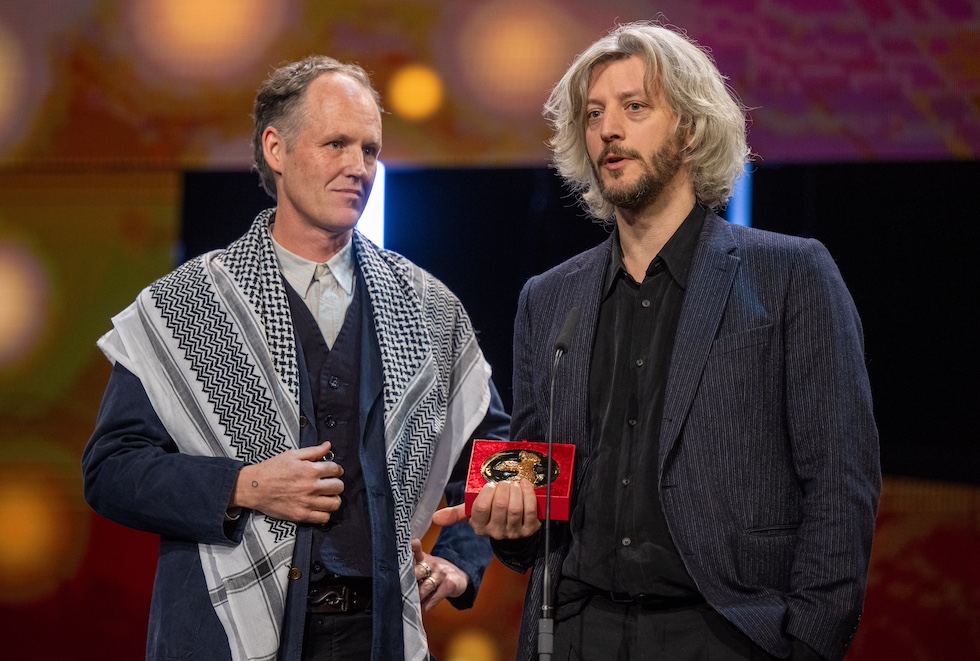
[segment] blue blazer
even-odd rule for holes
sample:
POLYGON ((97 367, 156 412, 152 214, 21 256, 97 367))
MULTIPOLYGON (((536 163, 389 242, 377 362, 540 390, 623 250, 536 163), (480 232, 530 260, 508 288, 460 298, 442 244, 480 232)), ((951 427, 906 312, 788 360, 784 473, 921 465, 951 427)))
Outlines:
MULTIPOLYGON (((830 255, 820 242, 731 225, 709 212, 693 258, 668 375, 658 465, 645 468, 657 472, 661 501, 669 530, 691 576, 709 604, 771 654, 788 657, 794 636, 830 660, 842 658, 857 626, 862 607, 880 484, 878 440, 864 358, 862 328, 851 298, 830 255)), ((555 397, 555 441, 577 444, 577 476, 584 475, 592 454, 588 407, 589 369, 604 276, 612 244, 611 239, 528 281, 521 294, 515 327, 512 438, 543 440, 547 429, 549 381, 555 341, 569 309, 579 307, 582 319, 559 369, 555 397)), ((502 561, 520 571, 534 566, 525 604, 518 659, 532 659, 541 599, 542 552, 516 555, 495 544, 502 561)), ((570 541, 567 525, 555 523, 550 561, 555 594, 570 541)), ((589 507, 589 494, 576 491, 572 507, 589 507)))
MULTIPOLYGON (((198 550, 198 543, 237 544, 242 540, 242 522, 225 522, 225 512, 242 462, 224 458, 188 456, 181 454, 153 409, 138 378, 121 366, 115 366, 104 396, 95 430, 82 458, 86 499, 96 512, 119 524, 160 535, 160 551, 150 610, 146 656, 148 661, 178 659, 189 661, 219 661, 231 658, 227 637, 210 602, 198 550)), ((361 460, 369 498, 373 552, 373 596, 374 630, 372 656, 373 661, 403 659, 402 602, 395 546, 394 517, 383 447, 382 362, 369 304, 362 305, 360 394, 361 460)), ((282 661, 298 661, 301 657, 312 540, 311 526, 299 525, 292 565, 302 571, 290 585, 278 659, 282 661)), ((486 540, 476 537, 469 526, 444 527, 431 553, 457 564, 470 578, 470 588, 459 598, 451 601, 457 608, 470 608, 492 554, 486 540)), ((305 361, 299 353, 300 409, 311 423, 301 430, 301 446, 317 445, 314 411, 305 361)), ((491 381, 491 405, 475 437, 505 438, 509 420, 491 381)), ((445 489, 448 503, 462 503, 466 470, 445 489)))

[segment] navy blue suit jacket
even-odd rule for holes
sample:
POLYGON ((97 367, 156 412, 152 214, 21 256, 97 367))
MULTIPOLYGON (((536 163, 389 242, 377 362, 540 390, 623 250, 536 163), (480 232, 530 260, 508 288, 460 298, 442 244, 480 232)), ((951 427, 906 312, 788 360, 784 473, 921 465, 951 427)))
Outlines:
MULTIPOLYGON (((82 458, 86 499, 99 514, 122 525, 157 534, 162 538, 150 612, 147 651, 147 660, 219 661, 231 658, 226 634, 210 602, 197 544, 237 544, 242 540, 242 522, 227 522, 225 514, 242 462, 226 458, 182 455, 153 409, 138 378, 124 368, 116 364, 104 397, 95 430, 82 458)), ((362 306, 360 401, 361 461, 368 492, 374 567, 374 630, 372 658, 376 661, 403 659, 402 598, 398 574, 393 506, 387 476, 383 446, 382 364, 370 304, 362 306)), ((279 654, 280 661, 299 661, 302 650, 312 539, 311 526, 299 525, 292 564, 302 572, 290 585, 279 654)), ((452 603, 461 609, 471 606, 492 553, 485 539, 477 538, 469 526, 444 527, 431 553, 453 562, 469 576, 470 589, 452 603)), ((317 445, 317 431, 305 361, 299 353, 300 411, 311 423, 300 431, 302 447, 317 445)), ((483 438, 506 438, 509 419, 491 381, 491 407, 473 436, 483 438)), ((465 466, 447 487, 445 496, 450 504, 462 503, 466 476, 465 466)), ((461 457, 464 465, 469 453, 461 457)))
MULTIPOLYGON (((644 468, 658 473, 660 496, 670 533, 690 574, 708 603, 765 649, 780 658, 790 655, 791 637, 799 638, 829 661, 842 658, 857 626, 862 607, 880 484, 878 441, 864 359, 861 325, 851 298, 830 255, 820 242, 731 225, 709 212, 692 263, 668 375, 658 465, 644 468)), ((568 310, 579 307, 582 319, 559 369, 555 398, 555 441, 577 444, 577 477, 585 474, 591 457, 588 399, 590 362, 604 274, 612 245, 610 240, 527 282, 520 296, 514 343, 514 403, 511 434, 514 439, 544 440, 547 427, 549 381, 555 341, 568 310)), ((501 559, 519 571, 534 566, 524 610, 519 659, 532 658, 541 599, 542 550, 519 559, 496 546, 501 559)), ((556 524, 550 564, 557 578, 570 541, 566 524, 556 524)), ((575 492, 573 507, 589 507, 589 493, 575 492)))

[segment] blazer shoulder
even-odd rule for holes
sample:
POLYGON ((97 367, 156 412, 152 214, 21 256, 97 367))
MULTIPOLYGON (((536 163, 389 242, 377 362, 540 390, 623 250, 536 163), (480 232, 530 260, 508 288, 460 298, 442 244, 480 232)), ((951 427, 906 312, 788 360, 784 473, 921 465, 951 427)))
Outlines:
POLYGON ((806 238, 758 228, 729 224, 731 231, 732 238, 740 248, 750 249, 755 248, 786 249, 792 250, 799 249, 805 242, 813 240, 806 238))
POLYGON ((829 256, 827 249, 818 239, 789 235, 763 229, 733 225, 728 225, 729 233, 737 254, 742 258, 750 259, 754 258, 770 260, 796 262, 804 255, 813 254, 819 256, 829 256))

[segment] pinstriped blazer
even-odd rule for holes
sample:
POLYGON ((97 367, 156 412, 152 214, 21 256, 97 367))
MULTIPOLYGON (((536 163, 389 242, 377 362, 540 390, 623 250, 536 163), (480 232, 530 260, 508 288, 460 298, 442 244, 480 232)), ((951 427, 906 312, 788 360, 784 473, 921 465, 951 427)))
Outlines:
MULTIPOLYGON (((842 658, 860 619, 880 485, 878 441, 864 359, 862 329, 853 302, 828 251, 817 241, 731 225, 709 211, 692 262, 668 376, 658 465, 645 468, 658 471, 660 496, 670 532, 692 578, 710 604, 769 653, 782 657, 790 655, 790 635, 800 639, 830 661, 842 658)), ((579 307, 582 319, 558 372, 555 399, 555 441, 577 444, 577 476, 583 476, 591 457, 588 402, 589 368, 604 275, 612 244, 611 239, 528 281, 522 291, 515 326, 512 438, 543 440, 547 429, 549 381, 555 341, 568 309, 579 307)), ((525 603, 518 659, 532 659, 541 599, 542 549, 521 559, 495 544, 502 562, 521 571, 534 567, 525 603)), ((570 542, 566 524, 554 524, 550 565, 556 578, 570 542)), ((590 494, 576 491, 572 507, 588 507, 590 494)))

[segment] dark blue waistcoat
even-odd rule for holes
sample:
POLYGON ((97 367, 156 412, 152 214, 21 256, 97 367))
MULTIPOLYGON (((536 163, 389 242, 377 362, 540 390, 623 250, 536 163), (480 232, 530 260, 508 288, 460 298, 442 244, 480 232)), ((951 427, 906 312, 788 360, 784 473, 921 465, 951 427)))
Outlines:
POLYGON ((314 529, 311 580, 318 580, 330 574, 345 576, 372 576, 372 555, 369 514, 365 483, 359 456, 360 433, 358 419, 358 379, 360 367, 361 308, 363 287, 355 285, 355 293, 340 332, 332 348, 328 349, 320 329, 310 311, 292 288, 287 286, 293 320, 307 368, 316 419, 317 443, 330 441, 334 459, 344 470, 343 481, 345 486, 340 509, 332 515, 329 524, 314 529))

